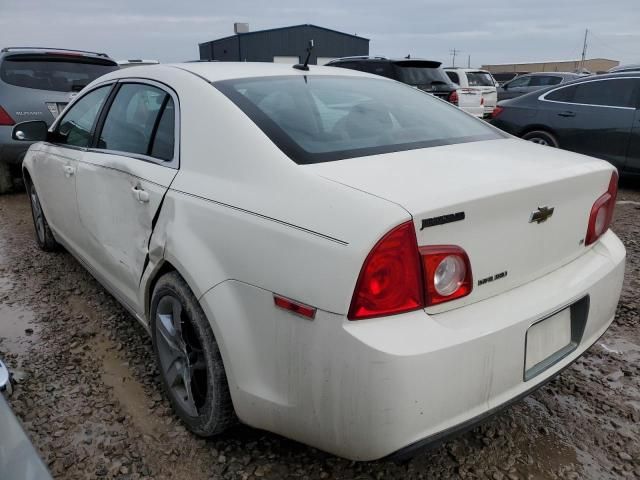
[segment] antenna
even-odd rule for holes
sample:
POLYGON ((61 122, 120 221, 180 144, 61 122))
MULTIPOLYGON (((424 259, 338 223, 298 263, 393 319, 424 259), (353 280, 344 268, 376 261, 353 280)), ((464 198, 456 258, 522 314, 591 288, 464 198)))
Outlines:
POLYGON ((585 29, 585 34, 584 38, 583 49, 581 57, 580 68, 580 72, 578 73, 583 73, 584 69, 584 65, 587 49, 588 29, 585 29))
POLYGON ((308 64, 312 50, 314 47, 314 43, 313 39, 311 39, 307 48, 307 55, 304 64, 297 64, 293 66, 293 68, 301 70, 308 71, 309 69, 308 64))

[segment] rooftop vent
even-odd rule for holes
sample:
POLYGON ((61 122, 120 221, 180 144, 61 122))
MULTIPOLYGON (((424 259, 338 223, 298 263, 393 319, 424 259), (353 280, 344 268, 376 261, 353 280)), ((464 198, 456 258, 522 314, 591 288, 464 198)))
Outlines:
POLYGON ((234 32, 235 34, 248 33, 249 31, 249 24, 247 23, 234 23, 234 32))

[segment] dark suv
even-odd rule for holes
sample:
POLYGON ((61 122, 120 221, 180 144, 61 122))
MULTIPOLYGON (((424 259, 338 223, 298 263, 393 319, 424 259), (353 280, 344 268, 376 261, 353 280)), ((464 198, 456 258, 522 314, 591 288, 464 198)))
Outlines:
POLYGON ((384 57, 375 57, 363 56, 361 57, 346 57, 333 60, 325 65, 328 66, 346 68, 379 75, 402 82, 434 95, 457 105, 458 101, 457 87, 449 78, 441 67, 441 62, 417 59, 391 59, 384 57))
POLYGON ((30 144, 11 139, 13 124, 29 120, 43 120, 50 125, 67 104, 82 88, 95 79, 111 71, 118 69, 117 63, 105 54, 64 49, 21 47, 12 47, 0 49, 0 193, 6 193, 12 189, 14 176, 20 176, 19 166, 30 144))

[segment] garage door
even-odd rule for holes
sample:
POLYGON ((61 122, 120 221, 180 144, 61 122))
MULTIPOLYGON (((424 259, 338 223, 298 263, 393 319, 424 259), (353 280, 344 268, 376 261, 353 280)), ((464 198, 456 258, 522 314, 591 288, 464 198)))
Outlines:
POLYGON ((297 64, 300 62, 299 57, 295 56, 274 56, 273 58, 273 62, 275 63, 292 64, 297 64))
POLYGON ((317 57, 317 65, 321 66, 324 65, 329 62, 336 59, 336 57, 317 57))

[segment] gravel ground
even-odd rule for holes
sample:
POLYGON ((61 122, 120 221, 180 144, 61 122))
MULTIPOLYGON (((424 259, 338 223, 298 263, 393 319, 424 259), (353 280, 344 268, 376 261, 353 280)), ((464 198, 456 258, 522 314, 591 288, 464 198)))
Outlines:
POLYGON ((291 478, 302 479, 471 478, 510 479, 640 478, 640 303, 637 293, 640 282, 640 185, 630 184, 621 189, 614 228, 627 247, 628 257, 625 287, 614 324, 589 352, 553 382, 474 430, 404 463, 383 462, 357 463, 340 459, 271 434, 242 426, 208 442, 190 435, 171 412, 168 401, 162 393, 149 339, 143 330, 68 253, 45 254, 36 249, 27 198, 23 195, 0 196, 0 354, 14 371, 17 384, 9 402, 56 479, 210 479, 291 478))

